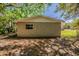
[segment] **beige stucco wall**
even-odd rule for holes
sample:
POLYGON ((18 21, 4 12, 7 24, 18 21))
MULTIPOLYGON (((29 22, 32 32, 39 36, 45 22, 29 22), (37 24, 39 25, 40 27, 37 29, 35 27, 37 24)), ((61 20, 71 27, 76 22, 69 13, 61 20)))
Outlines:
POLYGON ((56 23, 58 22, 29 22, 27 23, 18 23, 16 24, 17 28, 17 36, 22 37, 51 37, 60 36, 61 30, 61 23, 60 22, 56 23), (26 29, 26 24, 33 24, 33 29, 26 29))

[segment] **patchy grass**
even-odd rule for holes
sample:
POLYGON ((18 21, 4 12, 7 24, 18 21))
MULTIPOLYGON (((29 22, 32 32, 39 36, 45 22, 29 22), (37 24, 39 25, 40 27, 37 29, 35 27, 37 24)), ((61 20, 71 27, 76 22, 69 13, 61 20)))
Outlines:
POLYGON ((61 35, 62 39, 64 37, 70 38, 77 37, 77 30, 65 30, 61 31, 61 35))

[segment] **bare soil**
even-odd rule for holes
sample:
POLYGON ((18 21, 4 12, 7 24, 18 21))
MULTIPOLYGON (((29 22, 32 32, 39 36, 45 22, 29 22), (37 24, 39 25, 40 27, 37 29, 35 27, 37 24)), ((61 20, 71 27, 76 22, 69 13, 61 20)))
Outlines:
POLYGON ((64 38, 65 39, 57 38, 23 38, 11 37, 0 35, 0 56, 78 56, 79 54, 79 39, 76 39, 72 41, 70 40, 68 40, 64 38))

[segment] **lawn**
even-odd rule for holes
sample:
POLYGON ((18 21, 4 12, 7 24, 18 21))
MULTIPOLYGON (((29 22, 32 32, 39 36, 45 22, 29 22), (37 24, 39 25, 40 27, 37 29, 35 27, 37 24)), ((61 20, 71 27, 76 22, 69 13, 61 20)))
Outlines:
POLYGON ((63 30, 62 29, 61 34, 62 39, 63 37, 72 38, 77 36, 77 30, 69 30, 65 29, 67 30, 63 30))

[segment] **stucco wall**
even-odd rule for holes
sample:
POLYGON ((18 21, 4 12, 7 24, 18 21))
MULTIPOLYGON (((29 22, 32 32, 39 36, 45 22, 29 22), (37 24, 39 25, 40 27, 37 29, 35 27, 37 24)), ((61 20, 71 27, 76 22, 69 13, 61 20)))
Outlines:
POLYGON ((29 22, 27 23, 19 23, 15 24, 17 25, 17 35, 21 37, 51 37, 60 36, 61 28, 61 23, 57 22, 29 22), (26 29, 26 24, 33 24, 33 29, 26 29))

